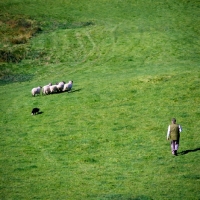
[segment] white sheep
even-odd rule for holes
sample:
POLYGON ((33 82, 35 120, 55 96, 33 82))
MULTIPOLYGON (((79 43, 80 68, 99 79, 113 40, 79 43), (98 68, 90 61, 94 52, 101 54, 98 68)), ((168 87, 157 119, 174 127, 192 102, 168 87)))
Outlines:
POLYGON ((42 90, 42 94, 50 94, 50 86, 52 86, 52 83, 48 83, 50 84, 43 86, 42 90))
POLYGON ((65 82, 63 80, 61 83, 60 81, 57 85, 57 89, 59 92, 63 91, 64 86, 65 82))
POLYGON ((38 88, 34 88, 31 90, 32 96, 35 96, 36 94, 40 94, 41 86, 36 87, 38 88))
POLYGON ((42 94, 46 94, 46 95, 50 94, 50 86, 46 85, 47 86, 43 86, 42 90, 42 94))
POLYGON ((50 86, 50 93, 54 93, 57 92, 58 88, 57 90, 57 85, 54 85, 50 86))
POLYGON ((71 90, 73 85, 73 81, 69 81, 66 85, 65 83, 64 86, 63 91, 70 91, 71 90))

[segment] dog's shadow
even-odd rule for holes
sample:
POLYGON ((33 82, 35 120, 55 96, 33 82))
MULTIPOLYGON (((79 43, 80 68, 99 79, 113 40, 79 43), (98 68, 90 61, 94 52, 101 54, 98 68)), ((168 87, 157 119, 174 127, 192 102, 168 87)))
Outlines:
POLYGON ((185 150, 179 153, 179 155, 183 155, 193 152, 199 151, 200 149, 200 148, 194 148, 196 149, 189 150, 185 150))
POLYGON ((43 114, 45 112, 41 111, 36 114, 43 114))

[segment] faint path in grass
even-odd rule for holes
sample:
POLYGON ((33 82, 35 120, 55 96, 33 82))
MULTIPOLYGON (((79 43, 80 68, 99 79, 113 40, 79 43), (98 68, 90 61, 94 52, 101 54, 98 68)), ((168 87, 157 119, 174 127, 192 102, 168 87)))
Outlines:
POLYGON ((76 34, 76 38, 79 44, 80 48, 84 50, 85 52, 86 50, 86 49, 84 45, 82 40, 81 35, 80 33, 76 33, 75 36, 76 34))
POLYGON ((46 161, 52 164, 53 165, 58 166, 59 164, 55 158, 54 156, 53 158, 52 154, 51 156, 49 152, 42 147, 38 145, 33 146, 36 148, 39 148, 42 154, 42 155, 46 161))
POLYGON ((99 52, 101 52, 98 45, 96 45, 96 43, 92 37, 89 31, 86 31, 85 34, 92 45, 93 48, 91 49, 87 56, 89 57, 91 55, 97 55, 95 57, 97 58, 95 60, 99 58, 101 55, 101 53, 99 52))
POLYGON ((40 152, 40 158, 42 161, 42 163, 48 162, 49 163, 55 167, 56 165, 56 167, 60 166, 59 162, 57 161, 55 157, 51 155, 50 151, 52 150, 48 148, 47 150, 46 146, 41 146, 43 145, 39 144, 39 141, 42 142, 39 140, 37 141, 32 138, 33 139, 29 139, 31 140, 31 145, 40 152))
POLYGON ((114 27, 112 31, 113 35, 113 39, 114 45, 116 43, 118 39, 117 31, 118 27, 122 24, 120 23, 114 27))
POLYGON ((86 35, 93 46, 93 50, 96 46, 96 44, 92 38, 89 32, 88 31, 84 33, 86 34, 86 35))
POLYGON ((81 59, 81 63, 86 61, 89 59, 93 60, 93 62, 95 62, 101 58, 101 56, 107 55, 113 52, 117 49, 117 44, 119 37, 118 29, 119 29, 122 23, 116 24, 113 28, 108 31, 106 31, 105 27, 103 27, 99 30, 95 30, 95 34, 93 34, 94 29, 86 30, 84 30, 84 32, 75 33, 75 37, 79 46, 80 51, 84 52, 84 56, 82 60, 81 59), (102 37, 99 41, 98 39, 97 41, 97 33, 101 35, 102 37), (103 36, 105 35, 105 37, 103 37, 103 36), (107 39, 107 43, 106 41, 107 39))

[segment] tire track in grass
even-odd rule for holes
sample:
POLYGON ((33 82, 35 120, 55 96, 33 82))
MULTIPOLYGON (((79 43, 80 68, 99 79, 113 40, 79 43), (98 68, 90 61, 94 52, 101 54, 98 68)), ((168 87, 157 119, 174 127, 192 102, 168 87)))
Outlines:
POLYGON ((116 47, 117 49, 117 43, 119 38, 117 34, 117 31, 121 25, 121 23, 118 24, 111 30, 112 44, 111 44, 109 49, 108 47, 108 50, 106 54, 109 52, 112 52, 116 47))
POLYGON ((92 45, 93 47, 88 54, 88 57, 96 54, 97 54, 96 58, 97 56, 97 60, 100 56, 100 53, 98 45, 97 46, 93 39, 88 30, 87 32, 86 30, 85 34, 92 45))
POLYGON ((76 38, 79 44, 81 49, 84 49, 82 50, 86 51, 86 49, 82 41, 81 35, 82 36, 80 33, 75 33, 76 38))
POLYGON ((88 31, 86 31, 85 34, 86 35, 93 46, 93 50, 96 46, 96 44, 92 38, 88 31))
POLYGON ((107 47, 105 50, 104 55, 114 54, 115 49, 117 49, 117 43, 119 39, 119 37, 117 33, 117 31, 121 25, 123 23, 119 23, 110 30, 110 35, 107 35, 111 37, 110 40, 111 40, 111 44, 105 46, 107 47))
MULTIPOLYGON (((96 59, 95 60, 99 58, 101 54, 99 48, 99 47, 94 40, 90 33, 91 32, 87 30, 83 32, 84 33, 78 32, 74 33, 74 38, 75 36, 78 46, 78 50, 73 52, 74 57, 77 58, 78 56, 77 52, 83 52, 82 59, 79 60, 78 64, 85 62, 91 57, 94 57, 94 55, 96 59), (86 38, 83 37, 86 36, 88 40, 91 45, 87 45, 87 46, 84 44, 85 41, 87 44, 86 38), (89 50, 87 50, 87 47, 88 47, 89 50)), ((81 70, 84 68, 79 68, 78 70, 81 70)), ((93 60, 95 59, 90 59, 93 60)), ((76 71, 77 71, 77 69, 75 70, 76 71)))
POLYGON ((85 62, 88 55, 87 54, 87 50, 85 46, 83 40, 84 42, 84 39, 81 33, 75 33, 76 38, 81 50, 83 51, 84 55, 82 60, 81 61, 81 62, 85 62))
POLYGON ((113 43, 116 44, 118 40, 117 31, 117 30, 122 23, 117 24, 114 28, 113 28, 111 32, 112 32, 113 36, 113 43))

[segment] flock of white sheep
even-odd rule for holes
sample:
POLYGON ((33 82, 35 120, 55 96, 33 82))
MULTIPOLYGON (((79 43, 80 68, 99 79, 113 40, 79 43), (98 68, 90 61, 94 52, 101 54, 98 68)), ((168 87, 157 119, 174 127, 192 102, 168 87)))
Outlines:
POLYGON ((73 81, 68 81, 70 82, 66 83, 63 81, 58 83, 57 83, 54 85, 51 84, 53 83, 49 83, 49 84, 42 87, 41 86, 34 88, 31 90, 32 96, 36 96, 34 95, 39 94, 41 93, 41 88, 42 90, 42 95, 46 95, 59 92, 69 91, 71 90, 73 85, 73 81))

